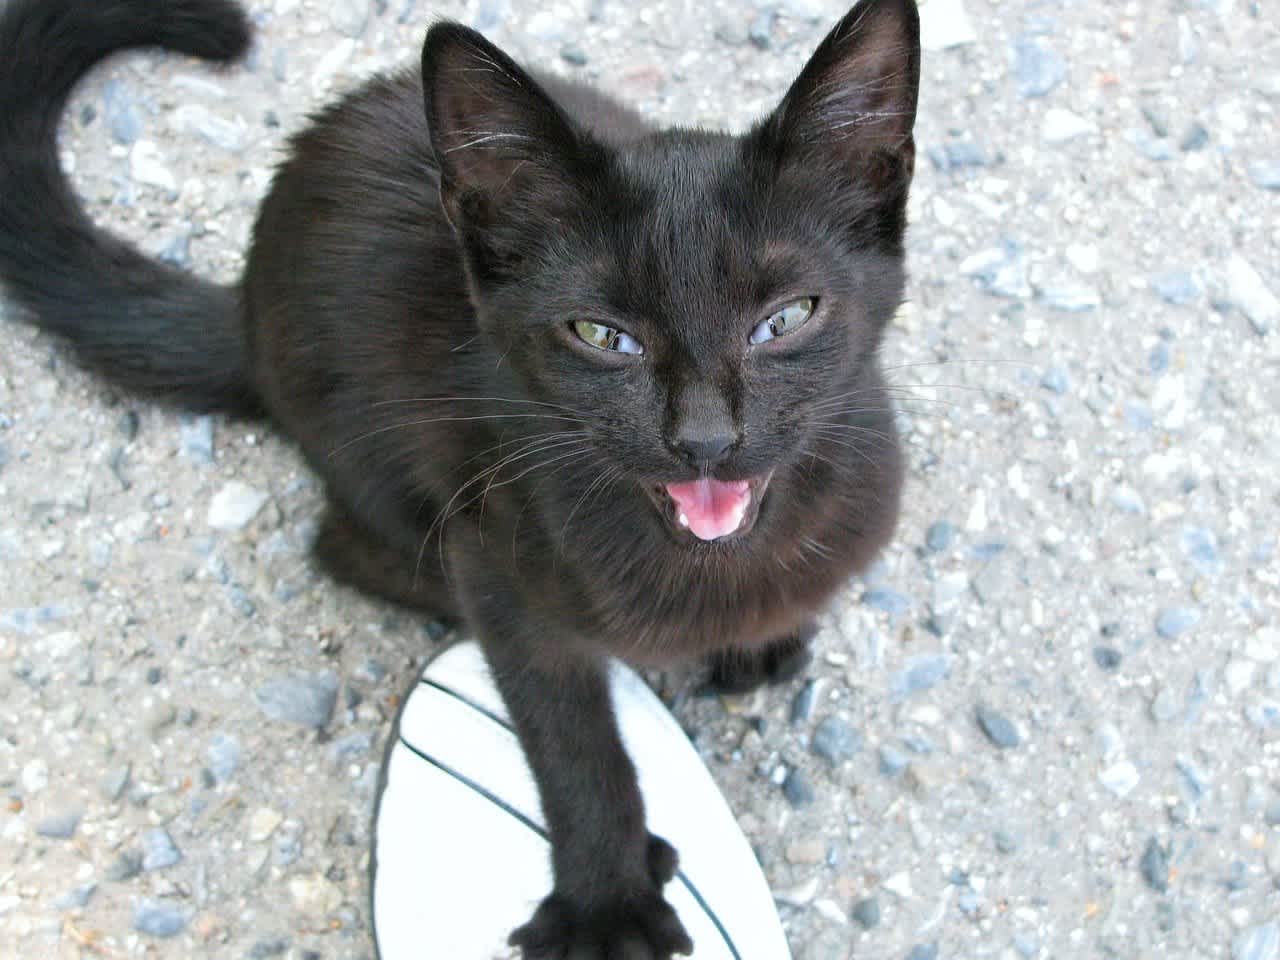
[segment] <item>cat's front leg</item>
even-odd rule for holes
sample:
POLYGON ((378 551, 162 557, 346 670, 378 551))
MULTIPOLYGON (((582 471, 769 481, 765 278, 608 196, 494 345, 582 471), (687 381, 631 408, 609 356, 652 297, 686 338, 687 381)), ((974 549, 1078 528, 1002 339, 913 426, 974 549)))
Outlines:
POLYGON ((764 685, 775 685, 787 682, 802 673, 812 659, 811 642, 817 631, 816 625, 811 622, 795 632, 757 649, 730 649, 718 651, 709 658, 708 685, 716 692, 730 694, 745 693, 764 685))
POLYGON ((552 847, 554 888, 529 921, 511 934, 510 942, 521 948, 525 960, 606 960, 617 957, 639 960, 663 960, 692 951, 691 941, 661 890, 675 872, 676 853, 666 842, 649 834, 635 772, 616 727, 604 658, 573 650, 552 641, 553 627, 523 605, 518 594, 489 569, 462 587, 469 623, 476 630, 538 786, 552 847))

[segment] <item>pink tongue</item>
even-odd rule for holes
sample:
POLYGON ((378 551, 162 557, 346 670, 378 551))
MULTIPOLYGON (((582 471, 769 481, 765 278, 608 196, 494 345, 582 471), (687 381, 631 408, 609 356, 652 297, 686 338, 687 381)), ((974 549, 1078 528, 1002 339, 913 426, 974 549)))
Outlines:
POLYGON ((667 484, 665 489, 676 505, 678 517, 683 517, 683 523, 698 538, 708 541, 729 535, 738 529, 741 524, 750 500, 749 484, 745 481, 724 482, 709 477, 689 482, 667 484))

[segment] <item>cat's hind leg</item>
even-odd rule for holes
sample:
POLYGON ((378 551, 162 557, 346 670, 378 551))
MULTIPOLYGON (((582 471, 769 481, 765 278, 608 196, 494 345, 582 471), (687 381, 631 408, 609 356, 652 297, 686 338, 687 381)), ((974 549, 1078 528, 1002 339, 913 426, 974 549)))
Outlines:
POLYGON ((341 507, 330 501, 312 547, 313 555, 320 567, 335 579, 368 594, 448 622, 458 621, 458 615, 446 581, 437 564, 426 561, 419 563, 411 556, 384 541, 341 507))
POLYGON ((811 641, 816 632, 816 626, 811 621, 795 633, 753 650, 729 649, 718 651, 710 657, 708 683, 715 692, 731 694, 745 693, 764 685, 782 684, 798 676, 811 661, 811 641))

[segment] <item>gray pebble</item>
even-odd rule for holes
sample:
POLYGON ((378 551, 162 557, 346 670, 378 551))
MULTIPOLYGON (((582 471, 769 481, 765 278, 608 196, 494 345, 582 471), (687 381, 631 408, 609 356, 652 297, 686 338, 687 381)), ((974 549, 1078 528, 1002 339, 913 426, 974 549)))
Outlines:
POLYGON ((878 588, 866 591, 862 598, 862 603, 894 616, 902 616, 911 609, 912 601, 910 597, 897 591, 885 588, 878 588))
POLYGON ((484 32, 493 30, 499 26, 509 13, 510 0, 480 0, 477 11, 471 22, 472 26, 479 31, 484 32))
POLYGON ((588 61, 587 54, 583 51, 581 47, 574 45, 568 45, 561 48, 560 55, 564 61, 574 66, 584 66, 588 61))
POLYGON ((329 7, 330 20, 336 30, 348 37, 357 38, 362 35, 367 25, 370 15, 370 0, 330 0, 329 7))
POLYGON ((174 866, 182 860, 182 854, 167 831, 163 828, 158 827, 147 831, 141 836, 142 854, 142 870, 149 872, 174 866))
POLYGON ((1260 188, 1275 191, 1280 191, 1280 161, 1270 160, 1249 165, 1249 175, 1253 183, 1260 188))
POLYGON ((1263 732, 1280 729, 1280 704, 1274 701, 1266 700, 1249 707, 1245 712, 1247 718, 1252 725, 1263 732))
POLYGON ((1232 947, 1232 960, 1280 960, 1280 922, 1274 921, 1243 931, 1235 937, 1232 947))
POLYGON ((1197 625, 1203 616, 1199 608, 1187 606, 1166 608, 1159 613, 1156 620, 1156 630, 1159 636, 1166 639, 1175 639, 1197 625))
POLYGON ((113 882, 124 882, 132 879, 142 872, 142 855, 135 851, 124 851, 108 866, 104 872, 106 879, 113 882))
POLYGON ((1218 575, 1222 570, 1222 563, 1219 555, 1217 538, 1213 531, 1206 528, 1189 526, 1183 529, 1180 539, 1181 549, 1196 570, 1203 576, 1210 577, 1218 575))
POLYGON ((129 146, 137 141, 142 131, 142 124, 134 96, 126 85, 117 80, 108 79, 103 86, 104 115, 112 136, 117 143, 129 146))
POLYGON ((1009 831, 1001 829, 996 831, 993 835, 993 840, 998 851, 1003 854, 1009 855, 1017 852, 1021 845, 1020 839, 1016 835, 1009 831))
POLYGON ((1150 279, 1151 288, 1166 302, 1172 305, 1186 305, 1196 300, 1203 292, 1202 287, 1190 271, 1182 269, 1175 269, 1154 276, 1150 279))
POLYGON ((263 712, 271 719, 295 724, 316 729, 322 728, 328 723, 336 701, 339 684, 338 676, 329 671, 313 674, 297 674, 269 682, 257 690, 256 699, 263 712))
POLYGON ((367 753, 372 747, 374 736, 371 732, 354 732, 334 740, 329 748, 332 755, 335 759, 340 760, 360 756, 367 753))
POLYGON ((123 436, 126 442, 131 442, 137 437, 140 427, 140 419, 138 413, 133 410, 128 410, 121 415, 117 422, 117 426, 120 432, 123 436))
POLYGON ((1153 374, 1158 375, 1166 371, 1170 364, 1170 352, 1167 343, 1161 339, 1153 348, 1148 357, 1148 369, 1153 374))
POLYGON ((954 540, 955 528, 951 523, 945 520, 939 520, 931 525, 926 534, 925 542, 928 549, 934 552, 940 552, 948 549, 954 540))
POLYGON ((199 464, 212 464, 215 458, 214 445, 213 418, 208 415, 193 417, 184 415, 179 428, 179 435, 182 451, 192 461, 199 464))
POLYGON ((910 764, 910 756, 890 745, 882 745, 879 749, 879 769, 882 774, 889 777, 895 777, 902 773, 910 764))
POLYGON ((806 774, 798 768, 791 768, 782 784, 782 790, 789 803, 796 808, 805 807, 813 803, 816 798, 816 794, 806 774))
POLYGON ((1153 836, 1148 841, 1140 862, 1140 869, 1144 880, 1151 889, 1160 893, 1166 893, 1169 888, 1169 859, 1168 852, 1159 842, 1157 838, 1153 836))
POLYGON ((908 661, 905 669, 893 675, 890 681, 891 698, 900 700, 910 695, 930 689, 948 677, 952 661, 951 657, 941 654, 927 654, 914 657, 908 661))
POLYGON ((1015 40, 1013 51, 1013 70, 1017 94, 1024 98, 1044 97, 1066 79, 1066 64, 1062 57, 1048 47, 1041 38, 1024 35, 1015 40))
POLYGON ((1052 367, 1045 372, 1040 381, 1040 386, 1058 395, 1065 395, 1070 388, 1070 379, 1066 371, 1060 367, 1052 367))
POLYGON ((808 721, 812 716, 816 694, 817 684, 815 680, 809 679, 797 693, 791 702, 789 718, 792 725, 799 725, 808 721))
POLYGON ((1203 124, 1196 122, 1190 126, 1179 144, 1180 148, 1183 152, 1194 152, 1202 149, 1209 143, 1210 137, 1209 131, 1203 124))
POLYGON ((36 831, 39 836, 51 839, 66 839, 73 836, 79 823, 83 816, 83 811, 66 811, 42 820, 36 825, 36 831))
POLYGON ((1100 668, 1107 671, 1112 671, 1118 668, 1123 659, 1121 653, 1113 647, 1099 645, 1094 648, 1093 653, 1095 661, 1100 668))
POLYGON ((98 885, 94 882, 89 882, 73 889, 55 899, 53 905, 57 910, 64 911, 81 909, 87 906, 96 890, 98 885))
POLYGON ((241 762, 242 752, 239 740, 232 735, 220 734, 214 736, 206 750, 206 760, 208 768, 217 782, 225 782, 231 779, 241 762))
POLYGON ((1142 497, 1134 488, 1127 486, 1119 486, 1113 492, 1111 498, 1111 504, 1124 513, 1139 515, 1146 513, 1146 506, 1142 497))
POLYGON ((766 7, 755 18, 748 29, 748 37, 753 45, 762 50, 768 49, 772 43, 772 32, 777 13, 775 9, 766 7))
POLYGON ((907 960, 937 960, 939 953, 939 945, 935 943, 917 945, 909 952, 907 960))
POLYGON ((810 744, 812 752, 826 760, 833 766, 838 766, 846 760, 850 758, 862 748, 863 737, 847 723, 836 717, 828 717, 821 722, 814 731, 810 744))
POLYGON ((868 897, 855 904, 851 912, 852 917, 864 930, 870 930, 880 925, 882 912, 878 899, 874 897, 868 897))
POLYGON ((976 710, 976 719, 978 724, 991 743, 1002 749, 1009 749, 1021 745, 1021 737, 1013 723, 1001 713, 984 705, 979 705, 976 710))
POLYGON ((176 936, 184 930, 191 918, 191 911, 166 902, 147 898, 139 901, 134 905, 133 926, 137 931, 154 937, 167 938, 176 936))
POLYGON ((978 252, 962 261, 959 267, 962 274, 973 277, 985 291, 995 296, 1013 299, 1025 299, 1031 296, 1032 290, 1028 278, 1027 266, 1022 247, 1015 241, 1006 239, 1000 247, 989 248, 978 252))
POLYGON ((928 152, 929 159, 940 172, 949 173, 985 167, 990 165, 990 161, 980 145, 970 140, 952 140, 939 147, 933 147, 928 152))
POLYGON ((290 938, 281 936, 257 941, 249 951, 249 960, 264 960, 264 958, 274 957, 283 955, 288 949, 290 945, 290 938))

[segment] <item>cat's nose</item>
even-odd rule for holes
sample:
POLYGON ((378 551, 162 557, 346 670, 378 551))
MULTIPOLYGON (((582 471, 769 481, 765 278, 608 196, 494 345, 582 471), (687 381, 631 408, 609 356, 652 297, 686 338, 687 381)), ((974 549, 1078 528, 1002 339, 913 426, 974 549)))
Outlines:
POLYGON ((672 446, 676 454, 692 466, 703 468, 715 465, 723 461, 738 441, 738 437, 732 433, 715 431, 706 433, 690 432, 679 433, 672 441, 672 446))

